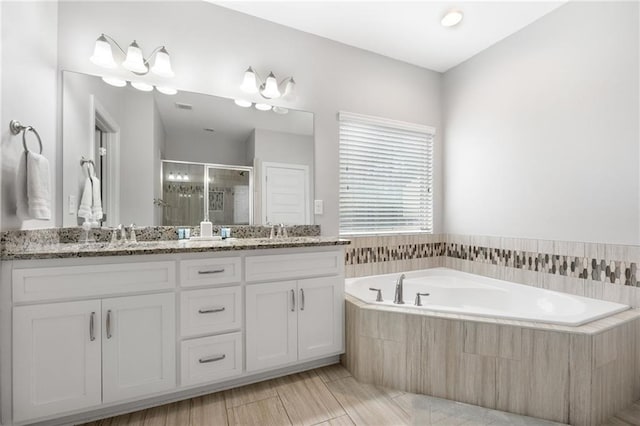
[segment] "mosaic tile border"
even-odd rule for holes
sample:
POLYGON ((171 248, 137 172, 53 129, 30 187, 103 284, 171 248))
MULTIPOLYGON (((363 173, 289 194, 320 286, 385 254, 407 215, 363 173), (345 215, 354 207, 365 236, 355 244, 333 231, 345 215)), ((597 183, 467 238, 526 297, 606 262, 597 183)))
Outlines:
POLYGON ((439 257, 445 255, 446 244, 443 242, 437 242, 433 243, 420 243, 406 244, 388 245, 373 247, 363 247, 347 248, 345 252, 345 265, 359 265, 363 264, 428 258, 439 257))
POLYGON ((446 250, 446 256, 451 258, 537 272, 563 276, 635 287, 640 287, 640 283, 637 278, 637 262, 580 256, 562 255, 547 253, 478 246, 471 244, 465 244, 448 242, 446 250))

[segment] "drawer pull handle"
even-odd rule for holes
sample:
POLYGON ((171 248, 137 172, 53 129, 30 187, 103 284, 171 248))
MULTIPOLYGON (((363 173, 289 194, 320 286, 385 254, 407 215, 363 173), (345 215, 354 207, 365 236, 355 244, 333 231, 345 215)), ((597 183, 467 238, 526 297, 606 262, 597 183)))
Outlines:
POLYGON ((111 328, 111 318, 112 314, 111 310, 109 310, 107 311, 106 322, 106 327, 107 339, 109 339, 112 337, 111 328))
POLYGON ((216 313, 225 311, 226 308, 224 307, 214 307, 216 308, 200 309, 198 311, 199 314, 203 314, 216 313))
POLYGON ((90 337, 90 341, 95 341, 94 320, 95 322, 95 312, 91 312, 90 317, 89 331, 90 337))
POLYGON ((303 311, 305 307, 305 302, 304 289, 300 289, 300 310, 303 311))
POLYGON ((199 359, 199 363, 207 363, 219 361, 224 360, 226 357, 225 353, 220 355, 215 355, 208 357, 201 358, 199 359))
POLYGON ((204 275, 221 273, 225 272, 225 269, 223 268, 221 269, 208 270, 200 271, 199 269, 198 274, 200 275, 204 275))

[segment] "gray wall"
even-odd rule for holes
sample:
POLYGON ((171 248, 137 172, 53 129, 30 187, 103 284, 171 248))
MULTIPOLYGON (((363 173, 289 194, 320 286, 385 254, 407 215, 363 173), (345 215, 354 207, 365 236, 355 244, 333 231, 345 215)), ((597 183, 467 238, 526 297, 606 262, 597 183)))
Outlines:
MULTIPOLYGON (((343 110, 440 127, 440 74, 414 66, 202 2, 135 2, 117 3, 95 2, 61 2, 59 11, 60 31, 59 66, 64 69, 93 73, 103 72, 87 60, 96 38, 102 31, 112 35, 125 44, 136 38, 146 52, 163 43, 171 53, 176 77, 171 81, 180 89, 234 98, 244 96, 239 87, 245 69, 251 64, 261 74, 271 70, 281 78, 293 74, 298 84, 298 100, 280 105, 315 112, 315 197, 325 201, 325 214, 314 218, 322 227, 323 234, 338 234, 338 133, 337 112, 343 110)), ((442 231, 440 168, 435 171, 435 231, 442 231)), ((441 145, 439 135, 436 140, 436 165, 440 165, 441 145)))
POLYGON ((640 244, 639 129, 638 2, 571 2, 444 74, 445 168, 445 197, 446 232, 457 233, 632 244, 640 244))
MULTIPOLYGON (((58 115, 57 108, 58 84, 57 63, 58 5, 56 1, 42 3, 1 1, 0 6, 0 94, 0 160, 1 164, 0 211, 0 229, 36 228, 51 227, 61 222, 56 210, 52 205, 52 221, 40 221, 32 220, 22 223, 15 214, 15 177, 18 161, 23 151, 21 135, 14 136, 9 133, 8 123, 14 119, 36 128, 42 139, 44 147, 43 153, 49 160, 51 171, 51 184, 52 196, 54 201, 61 191, 56 186, 55 172, 59 171, 58 115)), ((30 149, 37 151, 37 143, 31 134, 28 140, 30 149)))
POLYGON ((223 134, 206 132, 202 130, 198 132, 182 133, 176 135, 170 134, 167 139, 166 150, 164 159, 178 161, 183 161, 246 166, 252 163, 246 163, 247 153, 247 149, 246 142, 239 142, 228 137, 223 134))

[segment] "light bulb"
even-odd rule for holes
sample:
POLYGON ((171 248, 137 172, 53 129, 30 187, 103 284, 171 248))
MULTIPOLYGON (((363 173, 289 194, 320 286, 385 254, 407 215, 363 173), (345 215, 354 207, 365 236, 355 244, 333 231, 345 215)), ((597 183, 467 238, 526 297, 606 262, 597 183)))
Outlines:
POLYGON ((144 60, 142 51, 135 40, 129 45, 127 52, 126 58, 122 65, 125 68, 135 73, 143 74, 147 72, 148 70, 147 66, 144 64, 144 60))
POLYGON ((277 81, 272 71, 267 78, 263 88, 261 92, 263 96, 269 99, 274 99, 280 97, 281 94, 278 88, 277 81))
POLYGON ((255 108, 261 111, 267 111, 271 110, 272 106, 268 104, 262 103, 256 103, 255 106, 255 108))
POLYGON ((117 87, 125 87, 127 84, 127 82, 128 81, 113 77, 102 77, 102 80, 106 83, 112 86, 117 87))
POLYGON ((290 77, 287 81, 284 92, 283 97, 289 99, 294 99, 295 97, 295 88, 296 84, 293 78, 294 77, 290 77))
POLYGON ((258 89, 256 81, 256 76, 252 68, 250 66, 245 72, 243 81, 240 87, 244 92, 249 93, 257 93, 258 89))
POLYGON ((456 9, 452 9, 445 14, 441 20, 441 25, 445 27, 452 27, 459 24, 463 20, 463 15, 462 11, 456 9))
POLYGON ((176 76, 171 67, 170 57, 167 51, 164 46, 156 53, 154 64, 150 71, 162 77, 168 78, 176 76))
POLYGON ((156 86, 156 88, 158 91, 159 92, 166 95, 174 95, 178 93, 177 89, 167 86, 156 86))
POLYGON ((252 102, 244 100, 238 99, 234 100, 234 102, 237 106, 245 108, 251 107, 252 106, 252 102))
POLYGON ((173 173, 169 173, 168 179, 172 181, 175 180, 175 175, 174 177, 173 173))
POLYGON ((189 178, 188 174, 185 174, 183 178, 184 181, 188 181, 189 179, 189 178))
POLYGON ((90 57, 90 61, 95 64, 102 67, 112 69, 118 67, 114 60, 111 46, 103 33, 96 41, 95 43, 93 55, 90 57))
POLYGON ((149 92, 153 90, 153 86, 147 83, 139 81, 134 81, 136 82, 131 82, 132 87, 136 88, 138 90, 145 92, 149 92))

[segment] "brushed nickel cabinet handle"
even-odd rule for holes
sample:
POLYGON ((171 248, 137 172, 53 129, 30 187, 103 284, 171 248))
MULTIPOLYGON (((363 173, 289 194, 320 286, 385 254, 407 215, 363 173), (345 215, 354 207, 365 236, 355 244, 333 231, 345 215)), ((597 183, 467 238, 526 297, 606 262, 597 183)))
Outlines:
POLYGON ((300 289, 300 310, 303 311, 305 307, 305 302, 304 289, 300 289))
POLYGON ((95 312, 91 312, 90 317, 90 322, 89 327, 90 325, 89 331, 90 337, 90 341, 95 341, 95 332, 94 328, 95 316, 95 312))
POLYGON ((292 305, 291 308, 291 312, 294 312, 295 310, 295 293, 294 289, 292 289, 290 290, 291 294, 291 301, 292 305))
POLYGON ((198 312, 199 314, 203 314, 216 313, 225 311, 226 308, 224 307, 213 307, 215 308, 211 308, 199 309, 198 312))
POLYGON ((224 268, 221 269, 208 270, 200 271, 199 269, 198 274, 201 275, 214 274, 226 272, 224 268))
POLYGON ((112 337, 111 328, 111 317, 112 311, 110 310, 107 311, 106 323, 106 327, 107 339, 109 339, 112 337))
POLYGON ((220 354, 222 355, 215 355, 207 357, 204 357, 199 359, 199 363, 207 363, 214 362, 222 360, 226 358, 226 355, 224 354, 220 354))

